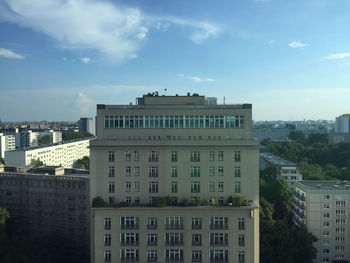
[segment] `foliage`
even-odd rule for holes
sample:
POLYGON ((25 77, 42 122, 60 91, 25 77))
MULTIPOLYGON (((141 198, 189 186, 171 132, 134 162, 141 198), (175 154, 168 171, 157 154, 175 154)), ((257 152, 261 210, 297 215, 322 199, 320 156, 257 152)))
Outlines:
POLYGON ((0 164, 5 164, 4 158, 2 157, 0 157, 0 164))
POLYGON ((230 196, 227 201, 228 204, 234 206, 234 207, 245 206, 249 206, 250 204, 248 200, 243 196, 239 195, 235 195, 237 196, 230 196))
POLYGON ((66 131, 62 133, 62 140, 65 141, 75 140, 78 139, 90 137, 94 137, 93 136, 91 133, 87 132, 70 132, 66 131))
POLYGON ((4 208, 0 207, 0 225, 4 225, 6 222, 7 218, 9 218, 10 217, 10 213, 8 212, 6 208, 4 208))
POLYGON ((40 145, 44 145, 52 143, 52 139, 50 135, 43 135, 43 136, 39 138, 38 143, 40 145))
POLYGON ((94 198, 93 197, 92 203, 92 207, 104 207, 108 206, 108 204, 102 197, 98 196, 94 198))
POLYGON ((289 137, 288 135, 289 139, 290 139, 297 142, 301 143, 305 142, 305 136, 303 132, 298 130, 292 130, 291 132, 290 130, 289 137))
POLYGON ((34 159, 31 160, 31 166, 36 167, 46 166, 45 165, 38 157, 36 160, 34 159))
POLYGON ((88 170, 90 170, 90 160, 88 156, 84 156, 84 157, 75 161, 73 165, 73 168, 88 170))
POLYGON ((170 196, 166 196, 164 197, 157 197, 153 198, 153 200, 152 205, 156 207, 161 207, 170 206, 171 204, 171 198, 170 196))
POLYGON ((306 141, 307 144, 311 145, 317 143, 328 143, 328 134, 324 133, 313 133, 309 135, 306 141))

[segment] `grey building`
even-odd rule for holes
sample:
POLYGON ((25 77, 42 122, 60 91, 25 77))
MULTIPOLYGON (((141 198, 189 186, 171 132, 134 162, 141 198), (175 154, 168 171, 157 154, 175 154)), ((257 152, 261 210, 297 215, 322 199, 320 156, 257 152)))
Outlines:
POLYGON ((95 128, 95 122, 94 118, 88 117, 82 117, 78 122, 79 127, 79 131, 86 132, 88 132, 94 135, 96 135, 95 128))

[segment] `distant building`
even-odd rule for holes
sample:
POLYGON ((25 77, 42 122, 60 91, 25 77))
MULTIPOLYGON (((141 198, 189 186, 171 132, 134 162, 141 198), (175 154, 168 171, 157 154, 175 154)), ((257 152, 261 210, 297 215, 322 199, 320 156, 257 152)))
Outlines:
POLYGON ((336 144, 339 143, 343 142, 348 143, 350 143, 350 133, 330 133, 329 136, 329 142, 332 143, 336 144))
POLYGON ((273 167, 275 168, 276 176, 277 178, 281 178, 287 181, 288 185, 291 189, 294 189, 295 185, 296 182, 302 180, 302 169, 301 165, 292 162, 284 159, 276 155, 269 153, 260 153, 259 158, 259 166, 260 170, 263 170, 268 167, 273 167))
POLYGON ((297 225, 306 227, 308 231, 312 233, 318 240, 315 244, 318 253, 315 263, 333 262, 333 260, 343 260, 340 262, 349 262, 350 258, 350 241, 349 237, 350 233, 350 223, 349 219, 350 213, 350 181, 336 182, 338 181, 300 181, 295 184, 294 198, 295 196, 293 212, 294 214, 293 220, 297 225))
POLYGON ((95 131, 95 122, 94 118, 90 118, 86 117, 87 118, 80 118, 79 122, 78 120, 79 127, 79 131, 86 132, 88 132, 94 135, 96 134, 95 131))
POLYGON ((64 175, 64 171, 63 167, 47 167, 29 172, 25 173, 13 172, 4 172, 4 167, 0 165, 0 207, 4 207, 10 211, 11 216, 25 223, 26 228, 31 232, 46 234, 54 232, 59 232, 63 234, 72 241, 72 251, 74 251, 76 258, 70 262, 89 262, 89 256, 90 207, 89 190, 89 174, 85 175, 64 175))
POLYGON ((344 114, 336 118, 335 123, 335 133, 350 133, 350 114, 344 114))
POLYGON ((24 148, 5 152, 6 165, 10 166, 21 167, 23 168, 27 166, 31 165, 32 160, 36 160, 38 159, 46 165, 53 166, 62 166, 68 168, 72 167, 75 161, 84 157, 85 156, 90 156, 90 152, 88 148, 91 138, 85 138, 76 140, 58 143, 40 146, 24 148))
POLYGON ((11 134, 0 133, 0 157, 3 158, 5 157, 5 151, 13 150, 16 149, 16 139, 15 135, 11 134))

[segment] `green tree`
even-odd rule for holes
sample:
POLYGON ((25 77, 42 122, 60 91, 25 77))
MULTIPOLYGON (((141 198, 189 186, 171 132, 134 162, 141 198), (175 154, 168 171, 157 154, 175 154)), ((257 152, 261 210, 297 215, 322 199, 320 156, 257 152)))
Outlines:
POLYGON ((90 137, 91 137, 95 136, 90 133, 86 132, 63 132, 62 135, 62 140, 65 141, 75 140, 78 139, 90 137))
POLYGON ((324 133, 311 133, 308 137, 306 141, 307 144, 324 143, 328 143, 328 134, 324 133))
POLYGON ((38 141, 39 146, 40 145, 44 145, 52 143, 52 139, 50 135, 44 135, 40 137, 38 141))
POLYGON ((298 130, 294 130, 290 131, 288 138, 292 140, 300 143, 304 143, 305 141, 305 136, 303 132, 298 130))
POLYGON ((36 160, 34 159, 31 160, 31 165, 34 167, 46 166, 45 165, 38 157, 36 160))
POLYGON ((75 161, 73 165, 73 168, 88 170, 90 170, 90 160, 88 156, 84 156, 84 157, 75 161))
POLYGON ((0 164, 5 164, 4 158, 2 157, 0 157, 0 164))
POLYGON ((4 225, 6 222, 7 218, 11 217, 10 216, 10 215, 6 208, 4 208, 0 207, 0 225, 4 225))

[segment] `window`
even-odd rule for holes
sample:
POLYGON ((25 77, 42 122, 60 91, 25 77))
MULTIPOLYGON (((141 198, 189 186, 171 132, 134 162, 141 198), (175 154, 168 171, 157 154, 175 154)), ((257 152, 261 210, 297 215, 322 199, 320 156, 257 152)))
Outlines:
POLYGON ((192 217, 191 223, 192 221, 192 229, 201 229, 202 227, 202 225, 201 218, 197 217, 193 218, 192 217))
POLYGON ((202 235, 200 234, 192 234, 192 246, 201 246, 202 242, 202 235))
POLYGON ((177 152, 176 151, 172 151, 171 154, 171 161, 173 162, 177 162, 177 152))
POLYGON ((345 210, 336 210, 336 216, 339 217, 344 217, 345 215, 345 210))
POLYGON ((345 232, 345 228, 337 228, 336 227, 335 232, 339 234, 344 234, 345 232))
POLYGON ((210 229, 217 230, 227 230, 228 228, 228 217, 210 217, 210 229))
POLYGON ((335 237, 335 242, 340 243, 344 243, 345 241, 345 237, 335 237))
POLYGON ((171 169, 171 177, 177 177, 177 166, 172 166, 171 169))
POLYGON ((239 235, 238 238, 238 246, 245 246, 245 236, 243 235, 239 235))
POLYGON ((131 204, 131 197, 125 197, 124 200, 126 204, 131 204))
POLYGON ((135 197, 134 200, 135 205, 136 204, 140 204, 140 197, 135 197))
POLYGON ((224 205, 224 197, 218 197, 218 201, 219 205, 224 205))
POLYGON ((346 201, 336 201, 336 207, 345 207, 346 205, 346 201))
POLYGON ((115 201, 115 197, 109 197, 109 199, 108 199, 110 204, 113 204, 115 201))
POLYGON ((131 155, 129 151, 126 151, 125 154, 125 159, 126 161, 130 161, 131 155))
POLYGON ((224 170, 223 166, 219 166, 218 169, 218 176, 224 176, 224 170))
POLYGON ((139 160, 139 152, 138 151, 134 151, 134 160, 137 161, 139 160))
POLYGON ((155 218, 148 218, 147 221, 147 229, 157 229, 157 219, 155 218))
POLYGON ((110 193, 114 193, 115 191, 115 183, 113 182, 109 182, 108 187, 109 194, 110 193))
POLYGON ((331 226, 330 225, 330 222, 326 221, 325 223, 324 221, 324 226, 327 227, 331 226))
POLYGON ((111 251, 110 250, 106 250, 105 252, 104 250, 104 261, 107 262, 111 262, 111 251))
POLYGON ((121 249, 121 261, 124 262, 137 262, 139 259, 139 253, 138 249, 121 249))
POLYGON ((335 245, 335 251, 340 252, 338 251, 343 251, 346 249, 344 248, 346 247, 342 246, 337 245, 336 247, 335 245))
POLYGON ((191 166, 191 177, 200 177, 200 167, 198 166, 191 166))
POLYGON ((182 230, 183 228, 183 217, 177 216, 167 216, 165 219, 166 225, 166 229, 173 230, 182 230))
POLYGON ((241 230, 245 230, 245 219, 243 218, 239 218, 238 223, 238 229, 241 230))
POLYGON ((327 213, 324 213, 323 217, 324 215, 324 218, 329 218, 330 217, 330 213, 329 212, 325 212, 327 213))
POLYGON ((134 169, 134 174, 135 176, 139 176, 140 174, 140 167, 139 166, 135 166, 134 169))
POLYGON ((323 262, 322 260, 323 263, 329 262, 329 258, 323 258, 323 262))
POLYGON ((192 262, 202 262, 202 256, 201 251, 192 251, 192 262))
POLYGON ((329 252, 329 249, 323 249, 323 253, 326 254, 330 253, 329 252))
POLYGON ((245 252, 243 251, 239 251, 238 254, 238 263, 244 263, 245 261, 245 252))
POLYGON ((210 250, 210 262, 215 263, 213 262, 218 262, 222 263, 224 262, 228 262, 228 250, 210 250))
POLYGON ((192 151, 191 154, 191 159, 190 157, 191 162, 199 162, 200 160, 200 152, 198 151, 192 151))
POLYGON ((149 193, 157 193, 158 191, 158 182, 149 182, 149 193))
POLYGON ((104 239, 105 246, 111 246, 111 234, 105 234, 104 239))
POLYGON ((150 250, 152 251, 147 251, 147 262, 157 262, 157 251, 155 250, 150 250))
POLYGON ((134 182, 134 188, 135 192, 139 192, 140 190, 140 182, 134 182))
POLYGON ((172 206, 176 206, 178 203, 178 198, 176 197, 171 197, 171 204, 172 206))
POLYGON ((166 262, 182 262, 183 260, 183 250, 181 249, 166 249, 166 262))
POLYGON ((139 225, 138 227, 138 217, 121 217, 120 219, 120 223, 121 229, 138 229, 139 225))
POLYGON ((330 208, 330 204, 329 203, 325 203, 324 206, 324 208, 330 208))
POLYGON ((125 168, 125 172, 126 176, 130 176, 131 174, 131 167, 130 166, 126 166, 125 168))
POLYGON ((210 233, 210 245, 215 246, 227 246, 228 244, 228 234, 226 233, 210 233))
POLYGON ((173 193, 177 193, 177 182, 172 182, 171 185, 171 192, 173 193))
POLYGON ((345 219, 336 219, 336 225, 345 225, 345 219))
POLYGON ((126 192, 130 192, 131 190, 131 182, 125 182, 125 190, 126 192))
POLYGON ((218 190, 219 192, 223 192, 224 190, 224 182, 218 182, 218 190))
POLYGON ((215 192, 215 182, 209 182, 209 191, 211 192, 215 192))
POLYGON ((329 231, 327 230, 325 231, 323 231, 323 236, 329 236, 329 231))
POLYGON ((110 166, 109 168, 108 166, 108 176, 110 177, 114 177, 115 175, 115 167, 114 166, 110 166))
POLYGON ((165 238, 166 236, 166 245, 174 245, 178 246, 179 245, 183 245, 183 233, 166 233, 165 238))
POLYGON ((108 154, 108 161, 110 162, 114 162, 115 158, 114 159, 115 154, 114 156, 114 151, 109 151, 108 154))
POLYGON ((209 159, 210 161, 214 161, 215 159, 215 152, 213 151, 209 151, 209 159))
POLYGON ((150 166, 149 165, 148 170, 149 177, 158 177, 158 167, 156 166, 150 166))
POLYGON ((241 152, 239 151, 235 151, 235 153, 234 158, 235 162, 240 162, 241 160, 241 152))
POLYGON ((209 169, 209 176, 215 176, 215 167, 214 166, 210 166, 209 169))
POLYGON ((157 234, 147 234, 147 245, 150 246, 156 246, 157 244, 157 234))
POLYGON ((151 151, 149 152, 148 153, 148 161, 151 162, 158 162, 158 152, 156 151, 151 151))
POLYGON ((191 193, 199 193, 200 191, 200 182, 191 182, 191 193))
POLYGON ((104 229, 107 230, 111 229, 111 218, 105 218, 104 221, 104 229))
POLYGON ((241 183, 239 182, 235 182, 234 189, 235 193, 241 193, 241 183))
POLYGON ((236 177, 241 177, 241 170, 240 166, 235 166, 234 175, 236 177))
POLYGON ((328 246, 329 245, 329 241, 330 240, 326 239, 323 241, 323 245, 328 246))
POLYGON ((218 151, 218 159, 219 161, 223 161, 224 159, 224 152, 222 151, 218 151))
POLYGON ((331 199, 330 198, 330 195, 324 195, 324 199, 327 200, 331 199))

